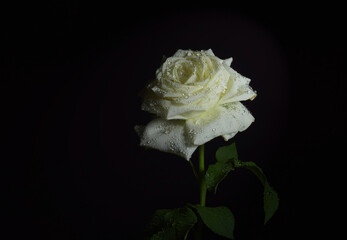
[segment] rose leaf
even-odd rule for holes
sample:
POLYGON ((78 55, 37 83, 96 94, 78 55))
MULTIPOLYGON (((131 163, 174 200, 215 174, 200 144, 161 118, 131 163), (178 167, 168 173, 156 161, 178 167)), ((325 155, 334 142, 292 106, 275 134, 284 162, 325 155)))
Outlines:
POLYGON ((238 155, 235 142, 234 141, 231 145, 225 146, 218 148, 216 152, 216 156, 217 162, 223 162, 234 159, 234 160, 238 160, 238 155))
POLYGON ((195 213, 191 209, 187 207, 171 209, 164 209, 156 210, 153 215, 148 227, 147 230, 150 236, 148 239, 153 240, 175 240, 182 239, 186 240, 190 230, 196 224, 197 220, 195 213))
POLYGON ((265 215, 264 224, 266 224, 274 214, 277 210, 279 206, 279 199, 277 194, 275 190, 266 182, 265 186, 264 187, 264 209, 265 215))
POLYGON ((203 222, 207 227, 215 233, 221 236, 225 237, 229 239, 233 239, 233 235, 235 223, 234 215, 233 214, 228 208, 223 206, 217 207, 203 207, 198 205, 194 205, 196 206, 193 206, 197 211, 203 222))
POLYGON ((214 164, 209 165, 205 175, 207 189, 215 194, 218 186, 221 181, 226 178, 226 177, 234 168, 233 163, 230 161, 227 161, 223 162, 218 162, 214 164))
POLYGON ((260 180, 264 187, 264 209, 265 215, 264 224, 266 224, 274 214, 277 210, 279 206, 279 200, 278 196, 276 192, 269 184, 265 175, 260 167, 253 162, 250 161, 246 162, 242 162, 240 166, 248 169, 257 176, 259 180, 260 180))
POLYGON ((217 149, 216 154, 216 158, 217 162, 214 164, 209 165, 205 175, 206 181, 207 189, 215 194, 218 186, 221 181, 226 178, 226 177, 231 171, 235 170, 234 166, 236 161, 237 163, 238 161, 238 156, 235 143, 233 143, 230 145, 221 147, 217 149))

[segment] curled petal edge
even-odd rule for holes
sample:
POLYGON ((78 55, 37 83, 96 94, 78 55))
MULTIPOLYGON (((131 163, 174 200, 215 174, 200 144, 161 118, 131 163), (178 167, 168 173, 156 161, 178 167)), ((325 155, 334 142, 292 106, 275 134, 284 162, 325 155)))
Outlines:
POLYGON ((191 144, 197 145, 201 145, 217 137, 222 136, 226 141, 235 136, 239 132, 241 132, 245 130, 254 122, 254 118, 244 105, 239 102, 235 102, 216 107, 213 111, 208 112, 196 119, 190 119, 186 121, 186 132, 188 132, 188 138, 191 144))
POLYGON ((146 147, 156 149, 160 151, 172 153, 189 160, 197 147, 217 137, 222 136, 226 142, 237 134, 237 133, 245 130, 254 122, 254 118, 244 105, 239 102, 236 102, 217 107, 196 119, 182 120, 168 120, 160 118, 153 119, 145 126, 135 126, 135 130, 141 138, 140 145, 146 147))
POLYGON ((189 144, 186 140, 184 125, 185 125, 185 121, 177 120, 167 120, 158 118, 152 120, 145 126, 135 126, 135 130, 140 137, 140 145, 146 147, 156 149, 160 151, 172 153, 180 156, 188 160, 189 160, 194 152, 198 146, 197 145, 189 144))

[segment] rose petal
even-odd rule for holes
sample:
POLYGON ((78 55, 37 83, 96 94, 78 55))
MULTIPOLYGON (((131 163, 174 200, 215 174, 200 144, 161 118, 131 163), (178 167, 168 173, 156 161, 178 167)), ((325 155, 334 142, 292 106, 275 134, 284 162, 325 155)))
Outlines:
POLYGON ((228 84, 227 90, 220 100, 220 104, 228 103, 247 100, 249 99, 253 100, 256 96, 257 95, 255 91, 249 86, 249 84, 251 80, 249 78, 245 77, 238 73, 230 67, 226 67, 226 68, 230 74, 230 78, 228 84))
POLYGON ((165 119, 171 120, 178 119, 188 119, 193 117, 198 116, 205 111, 208 109, 203 106, 195 105, 179 105, 171 104, 169 108, 168 109, 167 114, 165 117, 165 119))
POLYGON ((215 56, 215 55, 212 50, 213 49, 209 49, 205 51, 205 53, 211 55, 211 56, 215 56))
POLYGON ((231 56, 230 58, 223 60, 223 64, 227 65, 225 66, 230 66, 233 60, 233 59, 231 56))
POLYGON ((249 127, 254 120, 254 118, 246 108, 246 107, 239 102, 235 102, 216 107, 194 119, 190 119, 186 121, 186 131, 188 134, 188 138, 192 145, 201 145, 219 136, 223 136, 225 140, 227 140, 234 136, 238 132, 243 131, 249 127))
POLYGON ((208 108, 202 105, 200 106, 196 104, 181 104, 182 101, 177 101, 177 103, 164 99, 158 99, 154 97, 147 94, 142 104, 142 110, 152 113, 162 118, 167 120, 180 119, 187 119, 199 115, 203 112, 208 108))
POLYGON ((229 134, 225 134, 221 136, 223 137, 225 141, 227 141, 236 135, 236 133, 233 133, 229 134))
POLYGON ((188 144, 186 140, 185 127, 185 121, 177 120, 166 120, 158 118, 148 123, 146 126, 135 126, 135 129, 141 139, 140 145, 143 146, 156 149, 165 152, 173 153, 178 155, 188 160, 189 160, 191 156, 198 146, 192 144, 188 144))

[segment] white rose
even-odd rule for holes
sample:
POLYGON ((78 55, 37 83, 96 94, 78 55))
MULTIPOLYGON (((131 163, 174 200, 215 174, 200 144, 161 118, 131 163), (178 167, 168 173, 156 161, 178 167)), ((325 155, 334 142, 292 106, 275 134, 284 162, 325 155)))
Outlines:
POLYGON ((203 144, 218 136, 222 136, 226 141, 233 137, 236 133, 247 129, 255 119, 246 108, 239 102, 241 101, 255 98, 256 94, 249 85, 250 79, 242 76, 230 67, 233 58, 222 60, 215 56, 211 49, 206 51, 179 50, 171 57, 167 58, 156 72, 156 79, 148 85, 144 91, 142 109, 158 116, 145 126, 136 126, 135 128, 141 139, 140 145, 177 154, 189 160, 191 156, 198 146, 203 144))

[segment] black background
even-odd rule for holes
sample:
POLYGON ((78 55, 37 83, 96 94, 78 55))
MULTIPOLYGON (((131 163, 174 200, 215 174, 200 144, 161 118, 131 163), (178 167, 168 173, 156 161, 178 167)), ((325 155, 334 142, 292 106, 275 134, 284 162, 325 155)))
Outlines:
MULTIPOLYGON (((5 223, 4 239, 141 239, 143 229, 155 209, 180 207, 189 202, 196 203, 198 192, 189 164, 177 156, 140 148, 138 138, 132 128, 137 124, 145 124, 150 118, 149 114, 141 111, 138 93, 148 80, 152 79, 163 55, 170 56, 179 48, 198 50, 211 48, 219 58, 234 57, 232 68, 252 79, 251 85, 259 94, 254 101, 244 102, 256 119, 249 129, 235 137, 241 159, 255 162, 261 166, 281 200, 279 210, 267 225, 263 227, 262 188, 256 177, 245 170, 236 171, 221 184, 216 196, 209 195, 207 201, 208 206, 226 205, 233 211, 236 219, 235 239, 309 239, 320 236, 333 238, 339 228, 336 221, 339 217, 343 179, 342 169, 345 158, 343 152, 346 130, 345 103, 346 75, 346 50, 342 6, 290 5, 283 3, 279 5, 238 7, 232 4, 212 3, 219 6, 193 6, 182 8, 183 4, 161 3, 155 8, 147 4, 129 3, 123 6, 117 4, 89 3, 82 1, 51 1, 47 3, 14 4, 3 8, 1 59, 1 100, 3 164, 4 188, 6 204, 2 206, 5 223)), ((218 146, 226 144, 219 138, 206 144, 206 158, 210 163, 218 146)))

